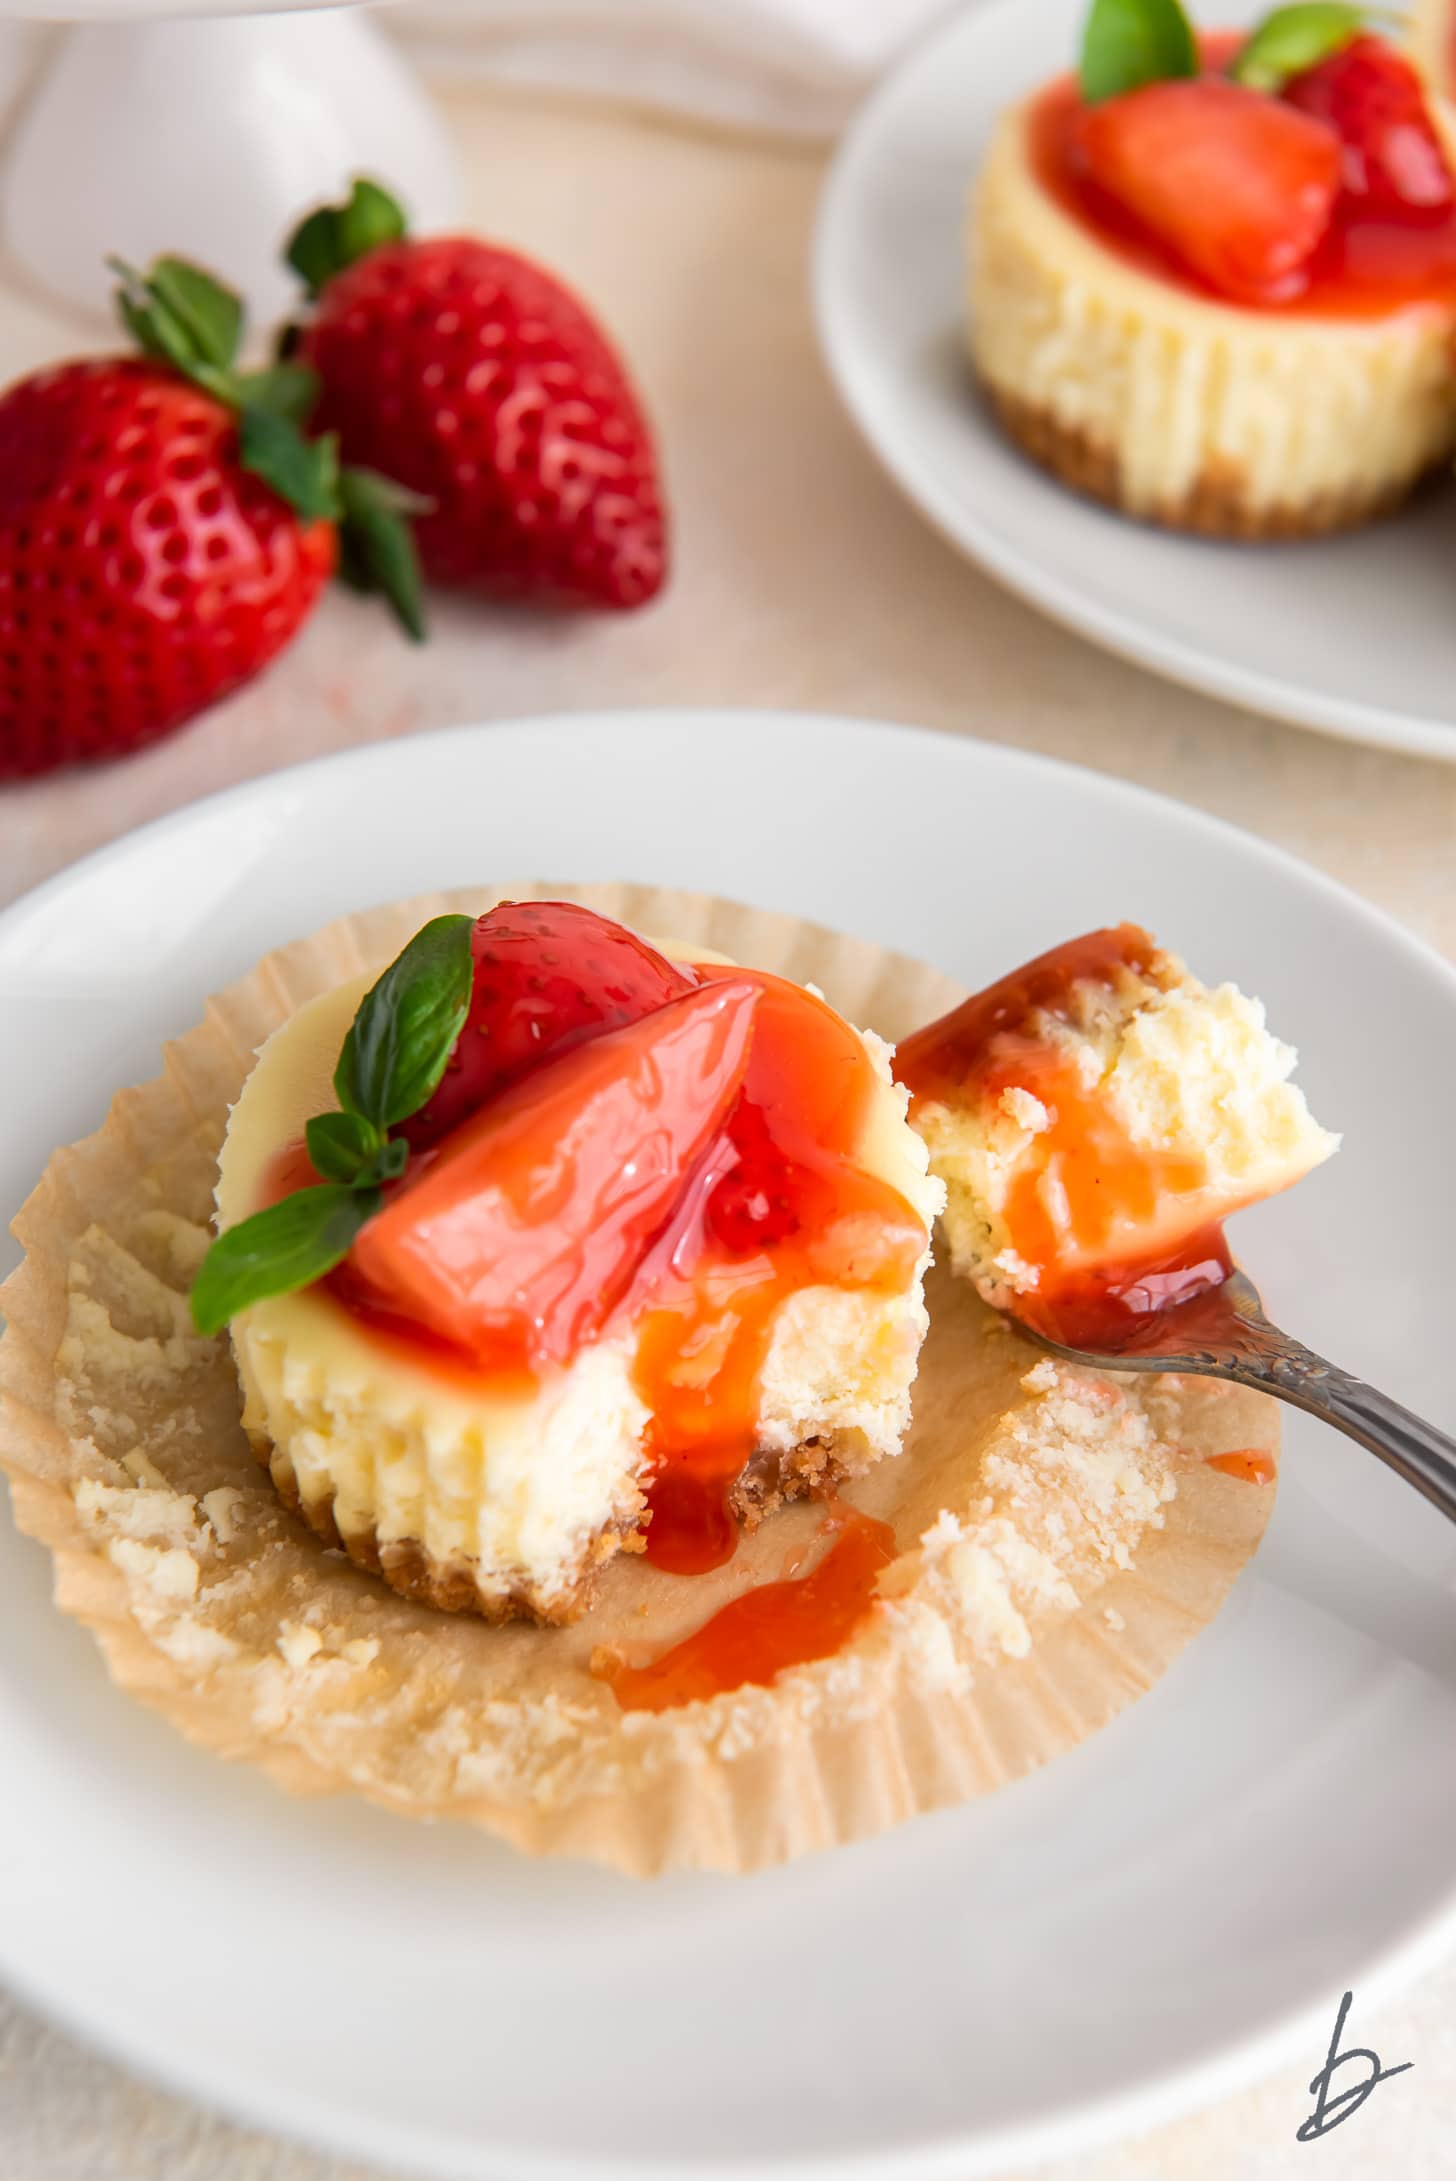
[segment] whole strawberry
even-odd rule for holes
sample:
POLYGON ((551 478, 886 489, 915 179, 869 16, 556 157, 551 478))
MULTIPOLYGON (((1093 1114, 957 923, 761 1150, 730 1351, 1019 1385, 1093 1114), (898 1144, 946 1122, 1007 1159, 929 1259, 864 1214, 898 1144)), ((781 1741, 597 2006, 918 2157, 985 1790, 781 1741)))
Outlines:
POLYGON ((121 315, 147 354, 68 363, 36 373, 0 396, 0 779, 38 774, 72 761, 120 756, 163 735, 253 677, 284 648, 307 618, 335 565, 340 521, 358 511, 347 533, 353 555, 376 571, 381 559, 404 565, 395 600, 408 626, 418 629, 417 584, 411 589, 404 497, 382 480, 340 475, 333 443, 306 441, 298 426, 317 389, 297 366, 245 374, 233 365, 243 319, 238 299, 185 260, 162 259, 145 278, 122 267, 121 315))
POLYGON ((428 1148, 519 1077, 597 1035, 636 1021, 691 989, 694 981, 632 932, 576 904, 549 901, 499 904, 478 919, 472 929, 473 984, 469 1013, 438 1087, 401 1132, 415 1150, 428 1148))
POLYGON ((516 253, 464 236, 411 241, 397 207, 375 184, 359 183, 348 204, 313 214, 294 236, 288 256, 316 299, 297 351, 323 381, 317 423, 336 433, 346 459, 383 471, 433 503, 413 526, 425 572, 438 581, 495 596, 573 606, 634 607, 660 590, 667 567, 666 526, 650 429, 614 349, 589 313, 553 276, 516 253))
POLYGON ((0 400, 0 778, 35 773, 78 759, 117 755, 161 736, 257 673, 287 644, 311 610, 335 563, 335 536, 330 522, 306 521, 238 460, 236 419, 218 400, 140 358, 71 363, 24 380, 0 400))

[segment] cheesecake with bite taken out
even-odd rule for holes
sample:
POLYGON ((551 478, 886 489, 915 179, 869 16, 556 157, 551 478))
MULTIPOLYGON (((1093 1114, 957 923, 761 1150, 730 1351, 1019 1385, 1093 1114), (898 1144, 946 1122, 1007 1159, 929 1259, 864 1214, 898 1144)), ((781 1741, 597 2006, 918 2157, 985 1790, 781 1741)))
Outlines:
POLYGON ((897 1071, 912 1093, 911 1115, 948 1190, 943 1225, 955 1271, 972 1280, 985 1299, 1073 1345, 1098 1346, 1099 1327, 1164 1307, 1219 1281, 1229 1268, 1220 1225, 1232 1212, 1292 1185, 1333 1153, 1338 1141, 1315 1122, 1291 1076, 1297 1055, 1268 1032, 1262 1006, 1228 984, 1209 990, 1137 926, 1125 925, 1084 935, 1036 959, 907 1039, 897 1052, 897 1071))
POLYGON ((560 1623, 581 1613, 600 1568, 624 1547, 684 1573, 727 1558, 740 1522, 899 1451, 927 1318, 921 1294, 932 1222, 942 1198, 881 1043, 847 1023, 816 993, 769 974, 649 941, 573 903, 503 904, 477 920, 437 919, 382 977, 364 975, 300 1007, 264 1046, 229 1118, 217 1194, 220 1262, 233 1287, 193 1290, 200 1324, 229 1319, 249 1435, 283 1496, 314 1528, 401 1591, 445 1608, 560 1623), (248 1235, 280 1235, 279 1221, 318 1230, 320 1248, 251 1280, 248 1235), (429 970, 442 947, 453 949, 450 991, 429 970))
POLYGON ((1093 0, 1078 74, 1059 78, 1002 118, 975 186, 970 228, 970 343, 977 376, 1009 437, 1063 482, 1137 517, 1208 535, 1253 539, 1303 537, 1360 523, 1393 506, 1456 445, 1456 192, 1441 113, 1408 60, 1346 9, 1280 9, 1251 35, 1194 36, 1171 0, 1093 0), (1122 38, 1129 9, 1148 18, 1143 39, 1122 38))

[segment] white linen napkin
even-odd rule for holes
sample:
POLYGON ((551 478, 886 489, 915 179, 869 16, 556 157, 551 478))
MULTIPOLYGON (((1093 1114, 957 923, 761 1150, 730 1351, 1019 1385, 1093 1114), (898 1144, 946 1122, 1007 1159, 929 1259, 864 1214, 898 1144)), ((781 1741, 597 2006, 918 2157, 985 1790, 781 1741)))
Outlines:
POLYGON ((451 76, 512 82, 615 97, 700 119, 809 136, 834 134, 880 70, 912 33, 942 8, 945 0, 411 0, 379 17, 437 79, 451 76))

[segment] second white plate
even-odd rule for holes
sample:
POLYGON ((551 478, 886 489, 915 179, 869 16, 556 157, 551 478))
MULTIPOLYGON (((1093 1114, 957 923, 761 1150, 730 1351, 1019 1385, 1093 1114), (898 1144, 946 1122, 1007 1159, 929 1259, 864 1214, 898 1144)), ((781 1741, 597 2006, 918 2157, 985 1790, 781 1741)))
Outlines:
MULTIPOLYGON (((920 43, 869 102, 840 149, 822 202, 814 266, 818 325, 828 362, 854 419, 901 488, 964 551, 1026 600, 1105 647, 1210 694, 1338 735, 1456 761, 1456 485, 1430 490, 1399 516, 1346 537, 1308 544, 1252 546, 1185 539, 1125 520, 1063 489, 1005 442, 972 387, 963 334, 966 202, 996 114, 1073 61, 1087 0, 987 0, 920 43)), ((1236 25, 1266 11, 1266 0, 1226 0, 1215 19, 1236 25)))

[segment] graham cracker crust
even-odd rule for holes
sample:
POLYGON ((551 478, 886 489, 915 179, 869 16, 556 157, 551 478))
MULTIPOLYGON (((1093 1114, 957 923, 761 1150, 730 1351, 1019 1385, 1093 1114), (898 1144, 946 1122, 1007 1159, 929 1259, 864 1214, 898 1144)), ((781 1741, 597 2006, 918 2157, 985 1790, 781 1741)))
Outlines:
MULTIPOLYGON (((268 1471, 282 1504, 311 1527, 326 1546, 338 1551, 405 1597, 443 1612, 472 1614, 496 1626, 518 1619, 559 1626, 576 1621, 589 1607, 601 1570, 619 1551, 639 1552, 645 1549, 644 1504, 639 1494, 633 1507, 616 1517, 593 1541, 584 1567, 568 1588, 547 1592, 529 1583, 482 1591, 475 1561, 464 1558, 442 1563, 417 1540, 400 1539, 381 1544, 374 1526, 344 1532, 336 1521, 332 1496, 309 1502, 301 1495, 291 1461, 267 1440, 249 1434, 254 1453, 268 1471)), ((809 1439, 783 1455, 761 1451, 752 1457, 729 1494, 729 1506, 748 1532, 784 1503, 824 1491, 865 1464, 838 1447, 834 1433, 809 1439)))
POLYGON ((1138 520, 1207 537, 1250 542, 1276 542, 1319 537, 1354 528, 1392 512, 1408 498, 1419 478, 1412 478, 1379 494, 1330 495, 1298 506, 1252 506, 1241 478, 1235 473, 1205 472, 1185 498, 1148 507, 1130 507, 1123 493, 1121 462, 1113 447, 1061 422, 1052 412, 981 380, 982 389, 1005 432, 1026 455, 1069 487, 1138 520))

